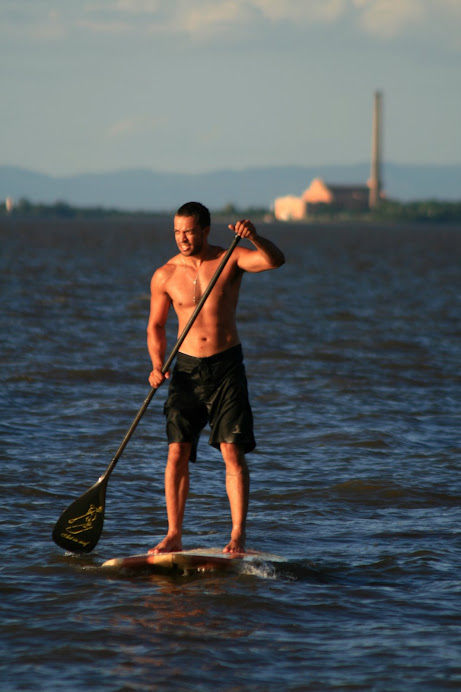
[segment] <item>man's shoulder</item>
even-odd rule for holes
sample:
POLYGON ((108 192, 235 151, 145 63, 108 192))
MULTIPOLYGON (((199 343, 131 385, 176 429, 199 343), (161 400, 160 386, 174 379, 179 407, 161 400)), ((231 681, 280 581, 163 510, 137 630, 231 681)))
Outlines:
MULTIPOLYGON (((214 246, 209 246, 209 255, 208 259, 213 260, 221 259, 223 255, 227 252, 227 248, 216 245, 212 245, 214 246)), ((236 260, 241 252, 245 252, 246 248, 238 246, 234 248, 234 249, 232 254, 229 259, 229 264, 235 263, 236 260)))
POLYGON ((180 256, 175 256, 170 259, 164 264, 155 270, 152 279, 157 281, 161 281, 163 282, 170 278, 174 273, 179 264, 178 257, 180 256))

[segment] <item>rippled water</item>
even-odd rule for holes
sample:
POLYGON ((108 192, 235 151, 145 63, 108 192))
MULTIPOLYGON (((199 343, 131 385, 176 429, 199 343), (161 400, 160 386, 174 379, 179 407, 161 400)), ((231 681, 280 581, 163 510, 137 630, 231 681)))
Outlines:
MULTIPOLYGON (((145 551, 165 534, 163 472, 166 450, 162 412, 165 390, 156 395, 113 473, 107 490, 105 530, 95 551, 85 558, 66 555, 51 540, 51 531, 61 511, 92 484, 106 468, 148 391, 149 361, 145 344, 149 281, 153 270, 175 252, 169 220, 65 221, 20 221, 13 218, 1 221, 1 466, 2 488, 0 589, 2 690, 361 690, 461 690, 460 367, 461 229, 450 227, 358 227, 263 225, 260 230, 284 249, 288 263, 278 271, 244 278, 239 318, 259 445, 249 459, 252 475, 248 546, 287 557, 283 566, 241 574, 131 579, 108 575, 98 567, 105 558, 145 551)), ((222 461, 202 438, 184 525, 186 547, 225 545, 230 529, 222 461)), ((226 246, 232 241, 223 224, 216 224, 215 237, 226 246)))

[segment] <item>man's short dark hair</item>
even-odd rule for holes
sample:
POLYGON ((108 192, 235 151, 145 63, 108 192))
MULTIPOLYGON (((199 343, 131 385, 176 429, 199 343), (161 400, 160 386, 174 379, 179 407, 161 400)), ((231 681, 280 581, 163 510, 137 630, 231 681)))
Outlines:
POLYGON ((180 216, 184 217, 195 216, 197 217, 198 224, 202 230, 210 226, 211 222, 210 213, 207 207, 202 204, 198 202, 189 202, 182 205, 176 212, 176 216, 180 216))

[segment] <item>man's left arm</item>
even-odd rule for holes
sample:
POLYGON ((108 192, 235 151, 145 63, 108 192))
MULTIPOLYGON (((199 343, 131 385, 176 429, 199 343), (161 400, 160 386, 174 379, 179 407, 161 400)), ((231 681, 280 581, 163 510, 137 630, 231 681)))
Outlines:
POLYGON ((271 241, 259 235, 253 223, 247 219, 238 222, 234 225, 228 227, 241 237, 246 238, 254 245, 255 250, 249 250, 245 248, 239 248, 237 263, 241 270, 251 272, 258 272, 277 268, 283 265, 285 261, 284 253, 271 241))

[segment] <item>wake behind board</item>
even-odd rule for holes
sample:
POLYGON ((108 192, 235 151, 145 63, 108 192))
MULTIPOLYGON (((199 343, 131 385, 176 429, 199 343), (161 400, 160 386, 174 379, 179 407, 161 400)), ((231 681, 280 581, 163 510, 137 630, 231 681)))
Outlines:
POLYGON ((220 548, 210 549, 198 549, 154 555, 150 554, 135 555, 127 557, 121 557, 108 560, 103 563, 102 567, 120 574, 131 576, 166 573, 173 574, 186 574, 198 572, 251 572, 251 568, 258 569, 265 568, 267 572, 274 563, 284 563, 284 559, 278 556, 258 551, 251 551, 241 554, 224 554, 220 548))

